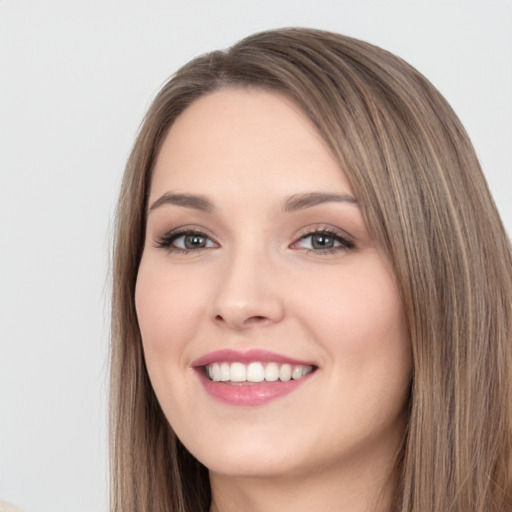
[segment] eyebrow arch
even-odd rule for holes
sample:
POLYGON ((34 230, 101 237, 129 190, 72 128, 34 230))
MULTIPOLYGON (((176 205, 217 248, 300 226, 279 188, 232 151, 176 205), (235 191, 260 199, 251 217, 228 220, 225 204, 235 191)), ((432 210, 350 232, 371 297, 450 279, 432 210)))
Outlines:
POLYGON ((340 194, 317 192, 310 192, 312 193, 296 194, 290 197, 283 203, 283 212, 290 212, 315 206, 323 203, 334 202, 349 203, 357 206, 358 202, 353 196, 346 194, 340 194))
POLYGON ((165 204, 180 206, 182 207, 195 209, 203 212, 210 213, 214 211, 214 205, 205 197, 200 195, 184 194, 168 192, 164 194, 154 202, 148 209, 148 213, 165 204))

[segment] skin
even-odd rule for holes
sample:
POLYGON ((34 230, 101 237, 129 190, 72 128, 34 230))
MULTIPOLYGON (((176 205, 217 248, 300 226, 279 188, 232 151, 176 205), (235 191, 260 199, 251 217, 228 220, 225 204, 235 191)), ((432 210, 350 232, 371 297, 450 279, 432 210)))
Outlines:
POLYGON ((263 90, 226 88, 197 100, 178 118, 170 130, 158 156, 151 185, 146 239, 136 287, 136 305, 148 371, 161 407, 178 436, 194 456, 209 468, 213 498, 211 512, 244 511, 257 512, 323 510, 390 511, 395 457, 403 435, 411 367, 410 343, 400 298, 389 261, 370 237, 346 176, 306 116, 289 99, 263 90), (191 363, 208 352, 226 348, 241 350, 258 348, 311 362, 318 368, 305 383, 288 395, 258 407, 237 407, 214 400, 205 392, 191 363), (172 247, 160 247, 161 238, 183 228, 205 233, 206 247, 180 252, 184 238, 175 239, 172 247), (202 211, 193 206, 155 202, 167 193, 201 195, 214 205, 213 211, 202 211), (283 204, 291 197, 311 193, 338 194, 344 198, 284 211, 283 204), (337 241, 329 251, 313 248, 311 234, 327 229, 350 241, 347 246, 337 241))

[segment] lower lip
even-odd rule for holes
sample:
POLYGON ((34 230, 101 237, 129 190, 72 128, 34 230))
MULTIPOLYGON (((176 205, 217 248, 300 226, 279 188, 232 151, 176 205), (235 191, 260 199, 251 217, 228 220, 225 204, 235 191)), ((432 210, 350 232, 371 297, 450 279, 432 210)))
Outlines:
POLYGON ((313 372, 297 380, 256 383, 231 383, 211 381, 205 377, 201 370, 197 370, 201 383, 208 394, 216 400, 229 405, 243 407, 253 407, 263 405, 279 398, 286 396, 296 390, 310 378, 313 372))

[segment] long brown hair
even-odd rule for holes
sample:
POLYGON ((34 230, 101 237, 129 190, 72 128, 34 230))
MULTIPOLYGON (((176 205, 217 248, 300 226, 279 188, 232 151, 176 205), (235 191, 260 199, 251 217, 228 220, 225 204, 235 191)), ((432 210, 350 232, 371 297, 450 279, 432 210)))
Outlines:
POLYGON ((159 407, 146 371, 134 304, 134 292, 145 232, 145 214, 153 164, 162 142, 174 120, 197 98, 224 87, 257 87, 280 92, 295 101, 316 125, 346 174, 361 205, 370 232, 391 258, 408 320, 414 362, 407 429, 397 465, 400 484, 396 491, 396 509, 405 512, 502 512, 512 505, 510 484, 511 426, 512 257, 509 242, 466 132, 444 98, 421 74, 397 57, 368 43, 331 33, 301 28, 270 31, 251 36, 225 51, 218 51, 199 57, 181 68, 162 89, 148 111, 128 162, 118 206, 114 253, 112 327, 111 409, 111 512, 195 512, 209 510, 210 492, 207 470, 180 444, 159 407))

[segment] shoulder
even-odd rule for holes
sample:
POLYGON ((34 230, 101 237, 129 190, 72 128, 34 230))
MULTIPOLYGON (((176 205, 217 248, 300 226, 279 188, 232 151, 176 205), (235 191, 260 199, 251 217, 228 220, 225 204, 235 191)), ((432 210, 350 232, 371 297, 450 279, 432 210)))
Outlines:
POLYGON ((0 500, 0 512, 22 512, 21 509, 18 508, 11 504, 4 501, 0 500))

